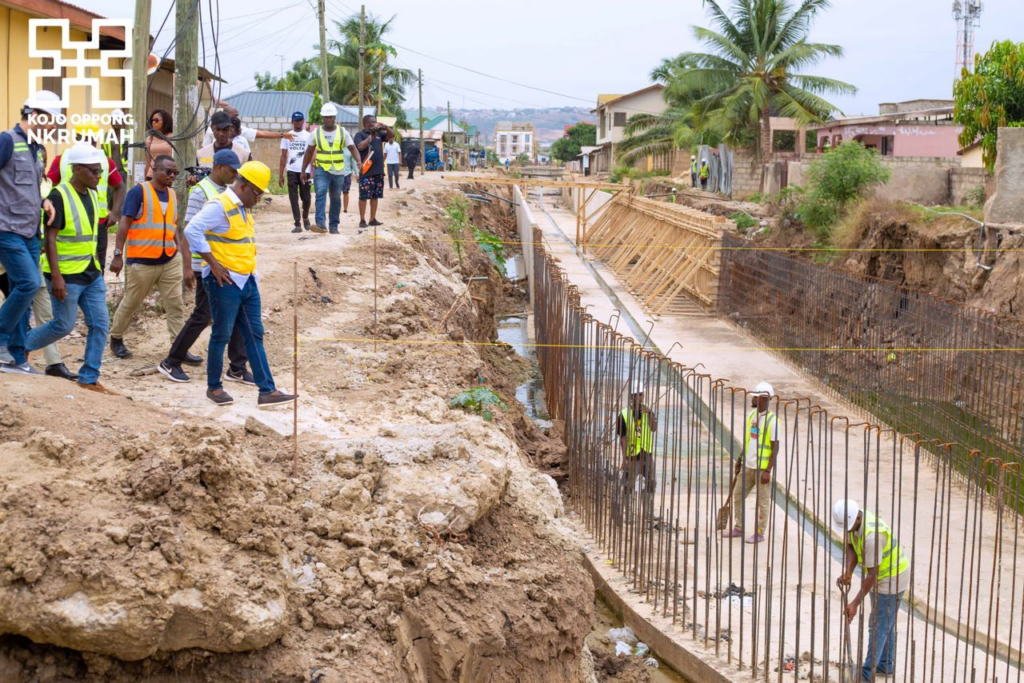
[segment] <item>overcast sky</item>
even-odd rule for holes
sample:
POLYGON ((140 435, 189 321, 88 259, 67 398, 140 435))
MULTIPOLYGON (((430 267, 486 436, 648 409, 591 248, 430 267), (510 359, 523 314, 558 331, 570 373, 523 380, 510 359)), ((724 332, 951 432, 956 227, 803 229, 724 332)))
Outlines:
MULTIPOLYGON (((514 3, 481 2, 477 0, 390 0, 367 5, 368 12, 385 17, 395 16, 388 39, 398 46, 398 65, 424 71, 424 105, 481 108, 592 106, 598 93, 623 93, 649 85, 649 73, 663 57, 701 48, 691 36, 691 25, 710 25, 699 0, 647 0, 643 3, 567 0, 518 0, 514 3), (471 73, 460 65, 504 80, 471 73), (551 93, 505 82, 512 81, 551 93)), ((955 61, 956 31, 949 0, 834 0, 834 7, 819 16, 810 35, 814 41, 841 44, 847 55, 820 64, 813 73, 845 80, 859 88, 857 95, 832 100, 847 114, 876 113, 878 103, 923 98, 950 98, 955 61)), ((283 54, 285 66, 313 54, 317 41, 316 0, 222 0, 220 30, 221 75, 227 80, 223 95, 254 88, 254 71, 279 73, 283 54)), ((1024 37, 1024 17, 1020 0, 986 0, 976 45, 982 52, 995 40, 1024 37)), ((125 17, 126 0, 79 0, 75 3, 108 17, 125 17)), ((354 1, 326 0, 329 31, 337 32, 332 23, 360 9, 354 1)), ((171 4, 169 0, 153 0, 152 33, 156 33, 171 4)), ((157 50, 161 55, 173 35, 173 14, 158 39, 157 50)), ((415 88, 406 94, 409 106, 416 105, 415 88)), ((207 62, 212 68, 213 48, 207 41, 207 62)), ((207 2, 203 2, 204 20, 208 25, 207 2)))

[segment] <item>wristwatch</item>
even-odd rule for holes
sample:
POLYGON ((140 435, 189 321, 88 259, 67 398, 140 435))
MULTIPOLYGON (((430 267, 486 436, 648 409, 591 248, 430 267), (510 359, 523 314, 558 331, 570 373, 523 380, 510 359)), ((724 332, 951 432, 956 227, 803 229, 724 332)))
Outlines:
POLYGON ((123 253, 121 249, 114 248, 113 255, 116 257, 122 256, 123 253))

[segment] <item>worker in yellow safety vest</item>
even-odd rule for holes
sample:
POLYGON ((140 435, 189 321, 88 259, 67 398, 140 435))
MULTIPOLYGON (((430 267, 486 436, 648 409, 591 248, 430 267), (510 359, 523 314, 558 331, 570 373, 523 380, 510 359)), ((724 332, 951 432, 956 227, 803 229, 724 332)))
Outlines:
POLYGON ((691 187, 696 188, 698 180, 698 174, 699 170, 697 161, 695 155, 691 155, 691 163, 690 167, 691 181, 691 187))
POLYGON ((707 159, 702 160, 702 161, 699 173, 701 186, 702 190, 707 190, 707 187, 709 178, 710 168, 707 159))
POLYGON ((755 532, 747 539, 747 543, 759 543, 765 539, 771 494, 772 473, 779 448, 778 423, 776 415, 768 409, 770 401, 775 395, 773 387, 768 382, 760 382, 751 394, 751 408, 746 418, 744 436, 744 457, 737 459, 734 470, 735 474, 731 492, 733 507, 734 527, 723 535, 730 538, 743 536, 744 502, 751 491, 755 491, 757 523, 755 532))
POLYGON ((342 193, 347 198, 352 181, 353 170, 361 166, 362 158, 349 132, 336 124, 337 108, 332 102, 327 102, 321 108, 322 125, 314 132, 312 143, 306 148, 301 167, 300 182, 308 182, 309 176, 305 171, 314 160, 315 221, 310 231, 322 234, 329 231, 333 234, 339 234, 342 193), (331 206, 326 205, 329 197, 331 206))
POLYGON ((653 454, 654 434, 657 430, 657 415, 644 404, 644 384, 638 377, 631 382, 630 398, 629 405, 622 410, 618 418, 617 432, 619 439, 622 458, 620 469, 627 473, 627 492, 631 492, 638 473, 644 478, 646 491, 650 493, 655 490, 655 464, 653 454))
POLYGON ((910 561, 892 529, 879 517, 859 505, 855 500, 844 499, 836 502, 832 509, 833 529, 844 537, 845 545, 844 571, 837 581, 840 591, 847 592, 854 570, 859 563, 862 569, 862 579, 859 591, 846 607, 845 616, 848 622, 855 618, 866 595, 871 595, 872 615, 869 627, 869 645, 862 671, 864 680, 893 675, 895 670, 896 654, 895 622, 903 596, 910 584, 910 561))

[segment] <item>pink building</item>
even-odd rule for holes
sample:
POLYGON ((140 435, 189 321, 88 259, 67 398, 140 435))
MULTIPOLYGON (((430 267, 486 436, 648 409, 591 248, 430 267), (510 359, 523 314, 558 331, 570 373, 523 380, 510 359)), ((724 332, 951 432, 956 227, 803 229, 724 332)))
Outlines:
POLYGON ((867 147, 876 149, 884 156, 913 157, 944 157, 956 159, 960 146, 957 140, 962 128, 952 123, 953 100, 913 100, 908 102, 880 104, 878 115, 862 116, 836 117, 817 127, 819 152, 845 141, 855 140, 867 147))

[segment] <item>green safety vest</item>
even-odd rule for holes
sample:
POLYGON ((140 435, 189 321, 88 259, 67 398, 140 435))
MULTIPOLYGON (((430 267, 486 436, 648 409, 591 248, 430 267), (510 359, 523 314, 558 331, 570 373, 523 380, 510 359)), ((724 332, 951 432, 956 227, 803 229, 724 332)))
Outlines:
POLYGON ((693 174, 697 174, 698 172, 698 165, 695 159, 691 163, 691 173, 693 174))
MULTIPOLYGON (((129 164, 127 149, 124 145, 120 147, 122 166, 126 169, 128 168, 129 164)), ((101 144, 101 147, 105 154, 109 158, 114 159, 111 142, 101 144)))
POLYGON ((324 169, 329 172, 333 170, 342 170, 344 165, 344 148, 345 132, 340 126, 336 126, 333 144, 329 146, 323 134, 323 128, 319 127, 314 134, 314 141, 317 152, 315 162, 316 166, 324 169))
POLYGON ((900 574, 909 568, 910 562, 899 545, 893 538, 893 533, 886 523, 869 511, 862 510, 862 520, 861 533, 854 535, 851 541, 862 569, 864 565, 864 548, 866 536, 870 533, 882 533, 886 535, 886 544, 883 549, 878 567, 878 580, 886 579, 900 574))
POLYGON ((703 179, 708 178, 709 172, 709 166, 707 165, 703 165, 700 170, 700 177, 703 179))
POLYGON ((626 425, 627 457, 634 458, 641 453, 653 453, 653 434, 650 427, 649 415, 643 411, 640 421, 636 421, 632 410, 628 407, 623 409, 621 415, 626 425))
MULTIPOLYGON (((771 411, 767 411, 764 423, 763 432, 757 435, 758 441, 758 468, 764 470, 769 467, 771 459, 772 447, 770 439, 771 427, 777 418, 771 411)), ((746 422, 747 448, 749 448, 749 440, 757 428, 756 417, 759 412, 755 409, 748 414, 746 422)))
MULTIPOLYGON (((64 220, 64 225, 56 236, 56 246, 59 272, 64 275, 71 275, 84 272, 92 261, 100 269, 97 257, 98 209, 98 193, 90 188, 88 192, 94 207, 93 219, 91 224, 88 220, 88 213, 79 195, 66 180, 56 187, 62 199, 64 220)), ((41 261, 44 272, 51 273, 51 268, 44 251, 41 261)))
MULTIPOLYGON (((105 161, 107 165, 102 168, 99 183, 96 189, 99 203, 99 220, 105 219, 108 215, 109 156, 105 156, 105 161)), ((60 174, 61 182, 70 182, 71 176, 71 165, 66 160, 66 154, 62 154, 60 164, 60 174)))
MULTIPOLYGON (((220 194, 221 192, 208 176, 202 179, 193 189, 192 192, 202 191, 205 195, 206 201, 210 201, 220 194)), ((199 254, 193 251, 191 255, 194 264, 203 262, 203 257, 199 254)))

